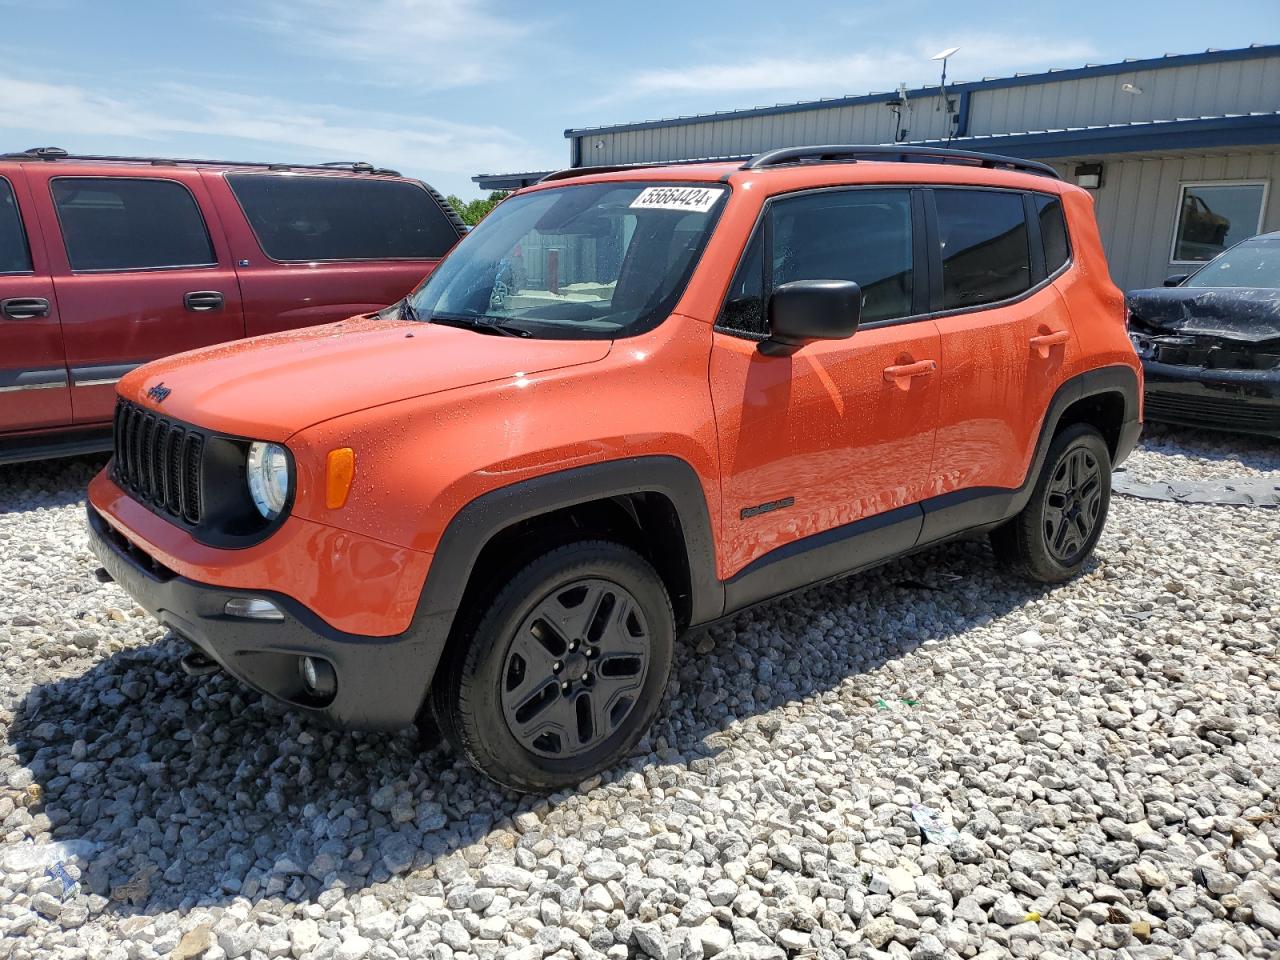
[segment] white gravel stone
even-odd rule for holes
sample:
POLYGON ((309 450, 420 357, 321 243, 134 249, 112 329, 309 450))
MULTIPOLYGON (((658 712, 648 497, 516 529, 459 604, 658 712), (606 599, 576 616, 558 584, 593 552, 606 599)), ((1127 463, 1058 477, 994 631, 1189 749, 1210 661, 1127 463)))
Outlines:
MULTIPOLYGON (((375 735, 332 732, 220 675, 192 680, 177 668, 185 649, 114 584, 99 582, 84 533, 82 491, 99 459, 0 468, 0 956, 153 960, 198 947, 203 960, 317 957, 326 960, 654 957, 666 960, 859 957, 922 960, 1007 956, 1272 957, 1280 939, 1280 650, 1280 510, 1178 505, 1117 497, 1095 560, 1077 580, 1046 590, 999 572, 985 544, 959 542, 747 612, 682 644, 655 728, 631 759, 580 789, 524 799, 493 787, 444 750, 421 750, 413 731, 375 735), (911 816, 922 803, 960 832, 949 842, 928 843, 911 816)), ((1156 428, 1128 465, 1145 479, 1280 475, 1280 444, 1156 428)))

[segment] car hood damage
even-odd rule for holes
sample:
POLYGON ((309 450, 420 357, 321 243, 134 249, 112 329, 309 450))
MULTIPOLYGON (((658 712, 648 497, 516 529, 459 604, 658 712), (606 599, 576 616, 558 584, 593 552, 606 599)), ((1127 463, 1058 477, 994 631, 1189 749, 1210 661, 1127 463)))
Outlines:
POLYGON ((1126 299, 1132 320, 1137 328, 1151 331, 1213 337, 1238 343, 1259 344, 1280 339, 1280 290, 1247 288, 1176 287, 1147 289, 1130 292, 1126 299))
POLYGON ((161 414, 222 433, 278 442, 316 423, 375 406, 489 382, 521 377, 602 360, 612 348, 610 340, 555 340, 497 336, 442 325, 380 319, 370 316, 223 344, 166 358, 137 369, 120 381, 119 394, 161 414))

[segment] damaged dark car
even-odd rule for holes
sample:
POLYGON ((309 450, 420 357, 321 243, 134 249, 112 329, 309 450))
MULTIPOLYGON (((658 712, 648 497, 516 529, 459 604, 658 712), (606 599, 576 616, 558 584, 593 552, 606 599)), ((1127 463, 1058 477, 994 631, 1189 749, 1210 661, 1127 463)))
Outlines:
POLYGON ((1280 232, 1273 232, 1236 244, 1191 275, 1171 276, 1162 288, 1133 291, 1127 297, 1130 337, 1145 367, 1145 416, 1147 420, 1280 438, 1280 232))

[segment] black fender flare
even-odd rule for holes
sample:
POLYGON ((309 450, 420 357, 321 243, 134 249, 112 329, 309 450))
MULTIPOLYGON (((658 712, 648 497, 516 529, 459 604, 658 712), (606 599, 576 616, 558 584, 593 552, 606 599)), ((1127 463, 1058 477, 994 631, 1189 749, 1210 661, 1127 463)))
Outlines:
POLYGON ((673 505, 679 519, 690 576, 691 621, 698 624, 721 616, 724 606, 724 589, 716 574, 715 543, 706 499, 696 471, 686 460, 669 455, 648 455, 594 463, 543 475, 491 490, 468 503, 451 518, 436 548, 414 619, 442 626, 447 619, 450 627, 481 551, 492 538, 513 525, 562 508, 636 493, 655 493, 666 497, 673 505))

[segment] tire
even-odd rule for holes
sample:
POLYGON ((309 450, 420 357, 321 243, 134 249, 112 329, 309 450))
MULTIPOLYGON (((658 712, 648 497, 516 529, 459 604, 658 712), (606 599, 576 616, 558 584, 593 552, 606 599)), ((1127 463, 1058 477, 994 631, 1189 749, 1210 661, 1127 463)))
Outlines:
POLYGON ((1029 502, 1017 516, 989 534, 994 553, 1001 562, 1031 581, 1047 584, 1061 583, 1077 575, 1093 552, 1108 515, 1111 489, 1111 465, 1109 448, 1098 430, 1089 424, 1073 424, 1054 437, 1029 502))
POLYGON ((432 686, 432 708, 447 741, 482 773, 503 786, 529 793, 574 785, 625 758, 651 724, 659 708, 670 672, 676 625, 668 592, 654 568, 635 551, 614 542, 599 540, 574 543, 548 551, 517 570, 497 591, 487 609, 475 610, 432 686))

